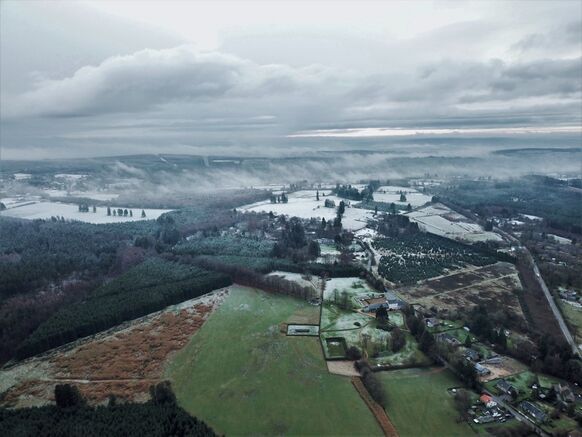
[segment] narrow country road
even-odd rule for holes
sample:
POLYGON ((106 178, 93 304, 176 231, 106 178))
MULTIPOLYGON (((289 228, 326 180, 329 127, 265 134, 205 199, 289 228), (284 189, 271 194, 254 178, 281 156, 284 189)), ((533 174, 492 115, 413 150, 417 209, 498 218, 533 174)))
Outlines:
POLYGON ((542 277, 538 267, 530 252, 524 247, 522 250, 527 257, 533 269, 535 277, 540 286, 559 325, 564 337, 570 345, 575 355, 581 356, 580 350, 569 330, 553 298, 542 277))

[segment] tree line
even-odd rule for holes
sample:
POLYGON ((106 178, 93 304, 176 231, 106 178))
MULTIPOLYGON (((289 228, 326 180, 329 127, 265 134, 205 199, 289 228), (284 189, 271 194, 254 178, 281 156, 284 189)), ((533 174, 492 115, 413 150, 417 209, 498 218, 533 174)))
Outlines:
POLYGON ((267 276, 250 269, 235 265, 223 263, 218 260, 205 257, 201 257, 193 260, 197 264, 206 269, 213 270, 227 275, 235 282, 242 285, 261 289, 268 292, 286 295, 305 300, 313 299, 317 294, 316 290, 311 287, 306 287, 300 286, 297 282, 287 280, 282 277, 274 275, 272 276, 267 276))
POLYGON ((161 383, 150 388, 152 399, 145 403, 118 403, 115 397, 111 396, 108 405, 93 407, 87 405, 76 387, 66 384, 55 386, 56 405, 10 410, 0 407, 0 435, 19 437, 59 437, 63 436, 78 437, 118 437, 140 437, 145 436, 168 437, 172 436, 209 437, 216 435, 210 426, 199 419, 191 416, 176 404, 174 395, 168 383, 161 383))

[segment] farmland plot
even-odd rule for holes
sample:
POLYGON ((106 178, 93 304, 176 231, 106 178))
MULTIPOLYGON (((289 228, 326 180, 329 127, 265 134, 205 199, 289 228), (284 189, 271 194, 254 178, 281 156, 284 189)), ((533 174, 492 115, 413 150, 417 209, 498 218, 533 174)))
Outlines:
POLYGON ((455 408, 453 396, 447 390, 461 385, 449 371, 439 368, 432 369, 411 369, 382 372, 377 374, 386 390, 387 402, 386 412, 397 429, 399 435, 403 437, 430 436, 467 436, 473 434, 467 423, 457 421, 458 414, 455 408))
MULTIPOLYGON (((320 191, 320 201, 316 200, 316 190, 303 190, 288 194, 288 203, 272 203, 269 201, 263 201, 241 207, 242 210, 264 212, 269 212, 308 219, 313 217, 320 219, 325 218, 326 221, 333 220, 336 216, 337 208, 327 208, 323 205, 327 198, 334 201, 337 207, 340 201, 344 200, 346 205, 350 202, 332 195, 327 191, 320 191)), ((343 217, 342 222, 344 228, 354 230, 362 229, 366 226, 368 218, 372 217, 372 212, 362 209, 347 206, 343 217)))
POLYGON ((421 229, 439 236, 471 242, 488 241, 502 241, 502 237, 498 234, 484 230, 481 226, 475 223, 471 223, 466 217, 452 211, 447 207, 441 204, 434 204, 406 214, 412 222, 417 222, 421 229))
POLYGON ((380 186, 373 194, 374 201, 386 203, 404 203, 405 205, 409 204, 414 208, 421 206, 431 201, 431 196, 426 195, 419 192, 416 189, 408 187, 388 186, 380 186), (406 199, 401 202, 401 193, 405 195, 406 199))
POLYGON ((518 298, 514 291, 522 288, 516 268, 512 264, 499 262, 495 264, 478 268, 470 268, 445 276, 426 281, 419 285, 402 288, 398 290, 400 294, 406 297, 410 302, 420 304, 427 308, 434 306, 441 309, 452 311, 464 311, 479 304, 487 305, 491 311, 502 310, 509 310, 520 322, 526 322, 518 298))
POLYGON ((177 354, 166 370, 173 384, 180 406, 209 424, 218 432, 230 435, 380 435, 381 431, 372 415, 347 378, 329 374, 322 356, 319 338, 288 336, 280 332, 279 325, 297 311, 310 304, 284 296, 272 295, 245 287, 232 287, 229 297, 192 339, 188 346, 177 354))
POLYGON ((80 212, 77 204, 72 204, 48 201, 35 201, 23 202, 0 212, 0 215, 17 218, 28 219, 51 219, 51 217, 63 217, 67 220, 75 220, 93 224, 114 223, 121 223, 135 221, 156 219, 161 215, 172 210, 160 209, 143 209, 146 216, 142 218, 141 214, 142 208, 121 208, 124 210, 132 211, 133 216, 107 216, 107 207, 96 207, 96 213, 93 212, 91 205, 88 212, 80 212))

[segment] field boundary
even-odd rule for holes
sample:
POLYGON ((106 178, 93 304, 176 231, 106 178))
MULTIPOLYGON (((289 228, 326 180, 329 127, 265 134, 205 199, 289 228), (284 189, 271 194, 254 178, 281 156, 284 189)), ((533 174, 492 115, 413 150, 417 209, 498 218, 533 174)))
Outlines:
POLYGON ((385 410, 375 401, 371 397, 371 396, 365 387, 360 377, 354 377, 350 378, 353 385, 376 419, 386 437, 400 437, 395 427, 390 420, 385 410))

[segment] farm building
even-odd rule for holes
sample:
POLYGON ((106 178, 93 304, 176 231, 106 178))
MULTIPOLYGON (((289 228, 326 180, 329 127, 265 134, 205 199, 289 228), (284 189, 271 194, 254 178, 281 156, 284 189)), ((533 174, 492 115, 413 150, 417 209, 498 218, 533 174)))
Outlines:
POLYGON ((363 311, 368 312, 374 312, 381 308, 384 308, 389 309, 389 304, 385 297, 379 297, 377 298, 372 298, 363 300, 366 306, 364 307, 363 311))
POLYGON ((389 305, 389 309, 392 310, 400 310, 404 309, 406 304, 405 303, 402 299, 398 298, 395 294, 389 291, 385 291, 385 298, 389 305))
POLYGON ((436 339, 437 341, 442 343, 446 343, 454 347, 457 347, 461 345, 461 342, 456 338, 449 334, 445 332, 446 333, 441 333, 436 335, 436 339))
POLYGON ((506 394, 512 396, 516 396, 519 394, 519 390, 514 386, 510 383, 504 379, 500 379, 496 384, 497 389, 506 394))
POLYGON ((527 401, 523 401, 520 405, 521 409, 527 414, 539 422, 545 422, 547 417, 544 411, 539 407, 531 402, 527 401))
POLYGON ((571 403, 576 403, 576 396, 571 387, 566 384, 559 383, 554 386, 554 390, 556 394, 557 399, 561 402, 566 404, 571 403))
POLYGON ((559 293, 562 299, 574 302, 578 300, 577 292, 573 290, 561 290, 559 293))
POLYGON ((483 364, 491 364, 498 365, 502 363, 503 359, 501 356, 497 355, 496 355, 480 362, 483 364))
POLYGON ((480 397, 480 401, 488 408, 492 408, 496 406, 497 406, 497 404, 490 395, 484 394, 483 393, 480 397))
POLYGON ((473 361, 477 361, 479 358, 480 357, 479 353, 475 350, 470 348, 466 348, 463 353, 463 356, 469 360, 473 361))
POLYGON ((435 318, 431 317, 425 319, 425 323, 428 328, 433 328, 439 325, 441 323, 435 318))
POLYGON ((404 308, 406 303, 397 297, 392 293, 386 292, 384 296, 380 297, 370 297, 361 301, 364 306, 363 311, 368 312, 372 312, 376 311, 380 308, 385 308, 389 310, 400 310, 404 308))
POLYGON ((491 372, 490 370, 479 363, 475 363, 474 368, 475 370, 479 376, 483 376, 491 374, 491 372))

